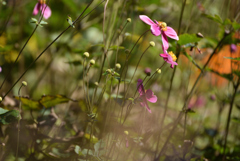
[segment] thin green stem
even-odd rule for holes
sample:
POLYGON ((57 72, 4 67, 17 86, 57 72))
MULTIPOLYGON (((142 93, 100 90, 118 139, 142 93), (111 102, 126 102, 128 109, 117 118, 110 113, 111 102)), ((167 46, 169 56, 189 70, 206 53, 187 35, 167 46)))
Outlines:
POLYGON ((145 50, 140 57, 135 69, 135 70, 130 81, 126 91, 124 99, 125 98, 126 98, 129 88, 134 77, 140 62, 143 56, 146 52, 151 46, 150 44, 145 50))
POLYGON ((21 113, 21 100, 20 91, 23 86, 23 84, 22 84, 19 89, 18 91, 19 103, 19 115, 18 126, 17 141, 16 156, 16 161, 18 161, 18 156, 19 142, 20 128, 21 113))
POLYGON ((224 148, 223 153, 224 157, 223 155, 223 161, 225 161, 226 157, 226 152, 225 154, 226 150, 227 140, 229 129, 229 127, 231 119, 231 115, 234 102, 236 94, 237 94, 237 91, 240 84, 240 78, 238 78, 238 81, 236 85, 235 86, 233 82, 234 90, 234 92, 232 96, 231 103, 230 101, 230 106, 228 114, 227 122, 225 132, 224 144, 223 148, 224 148))
POLYGON ((219 46, 222 46, 222 44, 227 35, 226 33, 224 36, 215 48, 214 50, 207 61, 202 69, 202 70, 195 82, 191 89, 191 90, 185 100, 184 104, 182 108, 182 110, 179 114, 178 118, 175 120, 174 125, 168 136, 168 137, 163 146, 157 158, 156 157, 156 161, 157 159, 158 161, 161 156, 166 147, 166 146, 171 138, 175 130, 177 125, 178 125, 178 123, 181 119, 184 113, 189 100, 191 97, 196 87, 198 82, 203 75, 203 73, 206 67, 209 63, 213 56, 214 55, 217 53, 217 49, 221 47, 219 46))
MULTIPOLYGON (((50 43, 38 56, 27 68, 23 73, 17 80, 10 88, 3 97, 3 100, 13 88, 21 79, 26 73, 35 63, 51 45, 57 41, 68 29, 72 27, 70 24, 64 31, 63 31, 50 43)), ((75 23, 83 14, 91 4, 94 1, 92 0, 87 6, 84 10, 79 16, 73 23, 74 25, 75 23)))

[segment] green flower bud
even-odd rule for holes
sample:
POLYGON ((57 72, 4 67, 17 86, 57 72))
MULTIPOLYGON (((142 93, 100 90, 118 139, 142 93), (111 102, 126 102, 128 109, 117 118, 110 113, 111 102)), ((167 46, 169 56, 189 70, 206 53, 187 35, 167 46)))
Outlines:
POLYGON ((153 47, 155 46, 155 42, 151 41, 150 42, 149 44, 153 47))
POLYGON ((160 74, 161 73, 161 69, 158 68, 156 71, 158 71, 156 72, 160 74))
POLYGON ((131 22, 131 18, 127 18, 127 22, 131 22))
POLYGON ((27 82, 26 81, 22 81, 22 85, 25 86, 27 86, 27 82))
POLYGON ((114 66, 118 69, 120 69, 121 68, 121 64, 118 63, 114 66))
POLYGON ((107 69, 106 72, 111 73, 111 69, 107 69))
POLYGON ((127 136, 129 133, 128 131, 124 131, 124 132, 127 136))
POLYGON ((84 52, 83 56, 84 55, 87 59, 89 57, 89 53, 88 52, 84 52))
POLYGON ((94 65, 95 64, 95 60, 93 59, 90 60, 90 65, 94 65))
POLYGON ((0 97, 0 102, 2 102, 2 97, 0 97))
POLYGON ((99 86, 98 82, 93 83, 97 86, 99 86))

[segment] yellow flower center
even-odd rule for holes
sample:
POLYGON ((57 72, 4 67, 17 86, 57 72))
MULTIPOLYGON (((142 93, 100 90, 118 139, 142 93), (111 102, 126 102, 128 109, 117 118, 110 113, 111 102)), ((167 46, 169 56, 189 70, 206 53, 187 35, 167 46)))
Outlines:
POLYGON ((176 62, 177 58, 173 52, 171 50, 168 54, 171 56, 173 61, 176 62))
POLYGON ((158 25, 161 29, 162 31, 166 31, 167 29, 167 24, 164 22, 159 21, 158 24, 158 25))
POLYGON ((39 0, 39 3, 42 4, 46 4, 46 0, 39 0))

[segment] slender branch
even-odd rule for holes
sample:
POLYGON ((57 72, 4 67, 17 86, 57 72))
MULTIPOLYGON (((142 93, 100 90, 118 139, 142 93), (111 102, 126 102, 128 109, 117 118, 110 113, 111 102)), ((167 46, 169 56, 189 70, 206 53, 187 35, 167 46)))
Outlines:
MULTIPOLYGON (((61 37, 68 29, 72 27, 70 24, 64 31, 63 31, 50 43, 39 55, 27 68, 23 73, 11 87, 6 93, 3 97, 3 100, 6 96, 13 88, 20 80, 32 66, 43 54, 47 49, 61 37)), ((77 20, 82 16, 87 9, 92 3, 95 0, 92 0, 86 7, 83 11, 73 23, 73 26, 77 20)))
POLYGON ((226 157, 226 152, 225 154, 226 150, 227 140, 229 129, 229 127, 231 119, 231 115, 234 102, 237 91, 240 84, 240 78, 238 78, 238 81, 236 85, 235 86, 233 82, 234 90, 234 92, 232 96, 231 103, 230 101, 230 106, 228 114, 227 122, 225 132, 224 145, 223 156, 224 154, 223 158, 223 161, 225 161, 226 157))

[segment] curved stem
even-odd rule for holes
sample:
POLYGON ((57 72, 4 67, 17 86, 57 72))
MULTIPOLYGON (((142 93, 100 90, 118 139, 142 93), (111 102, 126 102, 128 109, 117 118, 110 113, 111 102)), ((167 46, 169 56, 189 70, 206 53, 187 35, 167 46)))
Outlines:
POLYGON ((182 110, 179 115, 177 119, 175 120, 174 125, 168 136, 167 140, 165 142, 158 156, 155 160, 159 160, 159 159, 161 156, 166 147, 166 146, 171 138, 175 130, 177 125, 178 125, 178 123, 181 119, 185 111, 186 105, 187 107, 188 102, 192 95, 194 90, 195 90, 196 87, 198 82, 203 75, 203 73, 206 67, 209 63, 212 58, 217 52, 218 47, 219 49, 222 44, 222 43, 226 37, 227 35, 225 34, 224 36, 215 48, 214 50, 207 61, 202 69, 202 70, 195 82, 191 89, 191 90, 185 100, 185 102, 182 108, 182 110))
MULTIPOLYGON (((32 66, 43 54, 49 47, 63 35, 68 29, 72 27, 70 24, 64 31, 63 31, 50 43, 38 56, 27 68, 23 73, 17 80, 10 88, 3 97, 3 100, 6 96, 13 88, 21 79, 32 66)), ((73 23, 74 24, 83 14, 91 4, 93 1, 93 0, 87 5, 87 6, 84 10, 79 16, 73 23)))

